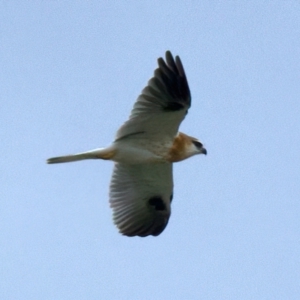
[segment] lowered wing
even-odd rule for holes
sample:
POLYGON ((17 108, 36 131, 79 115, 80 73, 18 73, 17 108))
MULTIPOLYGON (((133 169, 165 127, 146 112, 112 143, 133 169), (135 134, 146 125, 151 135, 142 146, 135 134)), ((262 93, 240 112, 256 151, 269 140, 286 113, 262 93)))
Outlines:
POLYGON ((113 218, 116 225, 121 233, 127 236, 139 236, 144 237, 149 235, 158 236, 165 228, 169 219, 171 211, 170 204, 172 200, 173 191, 172 164, 168 163, 154 164, 130 164, 116 163, 114 169, 110 186, 110 205, 113 210, 113 218))

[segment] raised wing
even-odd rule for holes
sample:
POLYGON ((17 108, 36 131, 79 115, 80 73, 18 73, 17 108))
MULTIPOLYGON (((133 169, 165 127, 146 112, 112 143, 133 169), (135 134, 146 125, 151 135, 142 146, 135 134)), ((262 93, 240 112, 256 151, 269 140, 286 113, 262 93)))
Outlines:
POLYGON ((110 205, 113 210, 113 218, 116 225, 121 233, 127 236, 139 236, 144 237, 150 235, 157 236, 164 230, 168 222, 171 210, 170 205, 173 193, 172 164, 167 163, 153 164, 130 164, 116 163, 114 169, 110 186, 110 205))
POLYGON ((147 86, 143 89, 134 106, 128 121, 118 130, 116 140, 132 135, 140 133, 151 136, 168 136, 172 138, 177 134, 180 123, 184 118, 191 104, 191 96, 187 80, 183 66, 179 57, 177 55, 174 59, 170 51, 166 51, 166 61, 161 58, 158 59, 158 68, 155 70, 154 75, 149 81, 147 86))

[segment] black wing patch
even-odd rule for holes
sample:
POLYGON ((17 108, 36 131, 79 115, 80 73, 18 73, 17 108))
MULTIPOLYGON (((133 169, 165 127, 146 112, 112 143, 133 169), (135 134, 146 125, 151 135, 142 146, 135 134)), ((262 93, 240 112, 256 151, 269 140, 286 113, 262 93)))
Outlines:
POLYGON ((149 199, 149 204, 155 208, 155 210, 160 211, 165 210, 166 208, 166 206, 162 198, 160 197, 153 197, 149 199))

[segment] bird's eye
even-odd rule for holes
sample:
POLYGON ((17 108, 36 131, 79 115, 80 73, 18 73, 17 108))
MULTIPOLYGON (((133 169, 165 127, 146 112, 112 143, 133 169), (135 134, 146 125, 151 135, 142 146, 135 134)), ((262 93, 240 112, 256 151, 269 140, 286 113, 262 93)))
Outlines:
POLYGON ((193 141, 193 144, 199 149, 200 149, 204 146, 203 145, 201 142, 197 141, 193 141))

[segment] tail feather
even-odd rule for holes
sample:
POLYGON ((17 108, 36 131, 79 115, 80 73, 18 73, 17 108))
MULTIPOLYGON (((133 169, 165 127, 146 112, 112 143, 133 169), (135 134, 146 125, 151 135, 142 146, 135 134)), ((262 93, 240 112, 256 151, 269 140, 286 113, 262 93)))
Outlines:
POLYGON ((110 159, 114 156, 115 152, 110 149, 102 148, 98 148, 100 149, 97 149, 72 155, 70 155, 55 157, 47 159, 47 163, 50 164, 60 163, 71 162, 88 159, 110 159))
POLYGON ((83 154, 76 154, 74 155, 68 155, 64 156, 54 157, 47 159, 47 163, 50 164, 59 163, 72 162, 87 159, 93 157, 89 157, 83 154))

